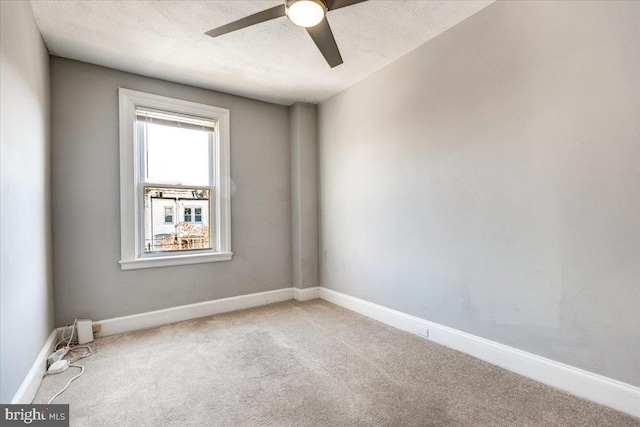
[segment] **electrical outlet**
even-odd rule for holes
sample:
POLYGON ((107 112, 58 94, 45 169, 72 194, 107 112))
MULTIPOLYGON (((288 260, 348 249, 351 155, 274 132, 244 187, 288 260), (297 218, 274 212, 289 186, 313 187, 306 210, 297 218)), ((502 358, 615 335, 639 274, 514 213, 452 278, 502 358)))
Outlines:
POLYGON ((417 327, 416 334, 419 336, 429 339, 430 336, 429 333, 430 332, 428 328, 422 327, 417 327))

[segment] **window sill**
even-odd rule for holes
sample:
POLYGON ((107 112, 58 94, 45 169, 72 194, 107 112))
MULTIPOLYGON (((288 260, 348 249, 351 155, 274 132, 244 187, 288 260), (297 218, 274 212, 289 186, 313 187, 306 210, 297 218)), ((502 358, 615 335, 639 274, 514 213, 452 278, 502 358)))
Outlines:
POLYGON ((129 260, 123 260, 119 261, 122 270, 130 270, 148 268, 153 268, 193 264, 206 263, 213 262, 228 261, 232 259, 233 253, 229 252, 227 253, 215 253, 191 254, 164 256, 159 256, 144 258, 140 258, 129 260))

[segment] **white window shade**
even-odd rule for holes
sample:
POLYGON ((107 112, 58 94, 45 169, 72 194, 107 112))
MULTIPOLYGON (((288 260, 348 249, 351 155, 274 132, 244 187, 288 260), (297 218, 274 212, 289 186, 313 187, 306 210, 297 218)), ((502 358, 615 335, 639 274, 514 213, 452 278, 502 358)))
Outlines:
POLYGON ((136 120, 140 122, 158 124, 156 125, 170 126, 178 128, 213 132, 215 130, 215 121, 210 120, 203 118, 173 113, 169 114, 165 112, 140 107, 136 107, 136 120))

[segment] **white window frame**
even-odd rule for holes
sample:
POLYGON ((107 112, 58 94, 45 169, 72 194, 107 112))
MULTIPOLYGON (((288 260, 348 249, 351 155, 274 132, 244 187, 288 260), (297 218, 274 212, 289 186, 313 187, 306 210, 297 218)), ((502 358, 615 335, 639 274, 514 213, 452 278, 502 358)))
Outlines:
POLYGON ((230 113, 228 109, 131 90, 119 87, 120 159, 121 257, 120 266, 124 270, 225 261, 232 260, 231 241, 230 157, 230 113), (139 182, 141 182, 141 151, 136 138, 136 107, 143 107, 173 113, 210 119, 216 122, 216 128, 213 134, 213 188, 210 196, 212 203, 210 215, 213 221, 210 226, 214 234, 213 249, 165 253, 144 253, 143 246, 139 240, 143 235, 144 225, 144 210, 140 201, 143 196, 139 182))

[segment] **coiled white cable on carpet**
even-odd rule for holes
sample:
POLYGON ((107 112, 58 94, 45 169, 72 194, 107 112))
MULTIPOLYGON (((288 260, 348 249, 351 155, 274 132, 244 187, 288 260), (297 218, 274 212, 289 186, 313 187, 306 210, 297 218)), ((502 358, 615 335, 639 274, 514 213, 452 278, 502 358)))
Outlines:
POLYGON ((86 358, 92 355, 93 351, 91 347, 87 345, 71 345, 77 322, 76 318, 72 326, 71 334, 68 340, 63 336, 69 326, 65 327, 61 335, 61 340, 56 345, 56 351, 60 344, 66 341, 66 347, 71 355, 76 350, 82 348, 86 349, 84 354, 75 358, 69 362, 69 367, 72 367, 80 369, 80 373, 79 373, 68 381, 66 385, 47 402, 47 404, 51 404, 53 400, 60 396, 63 392, 67 390, 71 383, 84 374, 85 369, 83 365, 75 365, 75 363, 82 359, 86 358))

